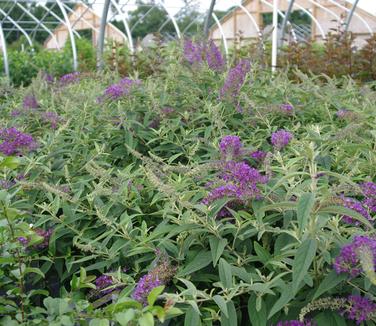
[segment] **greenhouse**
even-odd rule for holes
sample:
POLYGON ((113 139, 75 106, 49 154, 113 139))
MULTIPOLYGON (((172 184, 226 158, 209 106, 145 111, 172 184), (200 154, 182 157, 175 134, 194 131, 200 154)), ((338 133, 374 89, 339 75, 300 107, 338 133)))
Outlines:
POLYGON ((0 326, 109 326, 319 326, 376 326, 376 2, 369 0, 0 0, 0 326))

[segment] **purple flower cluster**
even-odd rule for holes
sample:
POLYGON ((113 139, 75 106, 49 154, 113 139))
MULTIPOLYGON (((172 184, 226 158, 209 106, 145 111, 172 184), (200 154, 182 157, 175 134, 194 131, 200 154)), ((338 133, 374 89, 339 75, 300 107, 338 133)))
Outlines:
POLYGON ((191 64, 201 64, 203 60, 203 56, 204 50, 202 44, 198 43, 194 43, 192 40, 188 39, 187 38, 184 42, 184 56, 187 61, 191 64))
MULTIPOLYGON (((348 208, 357 212, 367 219, 368 221, 372 221, 372 219, 367 210, 363 207, 362 203, 358 201, 355 199, 347 197, 341 197, 344 207, 348 208)), ((362 223, 359 221, 349 216, 345 215, 342 218, 346 223, 356 225, 354 226, 358 226, 362 223)))
POLYGON ((291 115, 293 113, 294 109, 294 107, 290 104, 281 104, 280 107, 280 111, 286 114, 291 115))
POLYGON ((96 288, 102 293, 100 294, 105 294, 103 295, 110 293, 115 289, 114 287, 109 289, 106 289, 106 287, 107 288, 114 284, 113 278, 111 276, 107 275, 102 275, 96 279, 95 282, 96 288))
POLYGON ((285 130, 282 129, 272 133, 271 140, 271 142, 275 149, 280 150, 287 146, 289 143, 293 138, 293 134, 285 130))
POLYGON ((368 207, 371 212, 376 213, 376 184, 372 182, 364 182, 361 186, 362 192, 364 197, 365 197, 362 202, 366 207, 368 207))
POLYGON ((43 112, 41 117, 44 122, 49 123, 52 129, 56 129, 58 125, 58 124, 61 120, 61 119, 57 113, 50 111, 45 111, 47 112, 43 112))
POLYGON ((290 320, 288 321, 280 321, 275 325, 278 326, 315 326, 316 324, 314 322, 310 321, 303 321, 303 322, 296 320, 290 320))
POLYGON ((237 136, 227 135, 229 136, 224 136, 221 140, 219 145, 222 158, 226 160, 231 160, 239 157, 242 153, 242 149, 243 145, 239 137, 237 136))
POLYGON ((237 65, 237 66, 231 69, 228 74, 224 84, 220 91, 220 98, 225 99, 230 101, 234 101, 238 97, 240 90, 244 83, 246 78, 247 73, 250 71, 250 61, 243 58, 237 65))
POLYGON ((65 85, 63 86, 70 84, 75 83, 80 81, 80 76, 81 76, 80 72, 73 72, 62 76, 59 81, 60 81, 60 84, 65 85))
POLYGON ((133 87, 141 84, 141 80, 133 80, 129 78, 123 78, 118 83, 110 85, 105 91, 103 97, 111 100, 115 100, 125 96, 129 95, 133 87))
POLYGON ((208 65, 211 70, 219 72, 223 71, 225 67, 225 60, 220 50, 214 42, 215 41, 211 40, 208 47, 207 47, 205 52, 206 56, 206 60, 208 65))
POLYGON ((251 152, 250 156, 255 160, 260 162, 264 160, 266 158, 267 154, 266 152, 260 150, 256 150, 256 151, 251 152))
POLYGON ((22 245, 25 247, 28 245, 29 241, 27 238, 23 237, 19 237, 17 238, 18 240, 21 244, 22 245))
POLYGON ((23 102, 23 108, 27 110, 31 109, 35 109, 39 108, 39 104, 35 96, 31 95, 28 95, 24 97, 23 102))
POLYGON ((32 150, 36 148, 36 143, 31 135, 23 133, 12 126, 11 128, 5 129, 0 130, 0 138, 3 142, 0 145, 0 150, 3 154, 8 156, 13 155, 21 155, 32 150))
POLYGON ((162 285, 163 283, 159 280, 158 275, 157 275, 153 273, 149 273, 140 278, 134 291, 132 295, 132 298, 138 301, 144 305, 146 306, 147 304, 147 298, 150 293, 154 288, 162 285))
POLYGON ((363 321, 370 320, 376 312, 376 304, 369 299, 358 295, 350 295, 348 298, 349 307, 343 312, 346 318, 352 320, 356 321, 357 326, 363 322, 363 321))
POLYGON ((342 247, 340 253, 336 258, 333 266, 337 274, 344 273, 349 273, 351 277, 355 277, 361 273, 362 269, 360 263, 359 253, 363 248, 367 248, 373 255, 374 266, 376 263, 376 239, 371 238, 366 236, 355 236, 352 243, 346 245, 342 247))
POLYGON ((225 183, 212 189, 207 196, 203 199, 202 204, 209 205, 216 200, 224 198, 229 198, 231 201, 218 213, 218 217, 223 217, 229 215, 227 208, 233 208, 237 206, 243 206, 251 199, 261 199, 261 190, 257 187, 261 184, 265 184, 268 180, 267 177, 261 175, 257 169, 250 167, 246 162, 239 162, 229 161, 224 164, 222 172, 219 177, 220 183, 225 183))
POLYGON ((37 235, 43 238, 42 242, 36 245, 35 248, 38 249, 44 249, 48 247, 50 238, 53 232, 53 229, 50 229, 46 230, 38 228, 34 230, 37 235))
POLYGON ((48 83, 49 84, 55 83, 54 82, 54 76, 46 72, 44 74, 43 72, 43 77, 44 81, 48 83))
POLYGON ((5 189, 9 189, 15 185, 16 185, 18 181, 22 180, 26 177, 25 176, 24 174, 19 174, 11 180, 0 180, 0 188, 5 189))

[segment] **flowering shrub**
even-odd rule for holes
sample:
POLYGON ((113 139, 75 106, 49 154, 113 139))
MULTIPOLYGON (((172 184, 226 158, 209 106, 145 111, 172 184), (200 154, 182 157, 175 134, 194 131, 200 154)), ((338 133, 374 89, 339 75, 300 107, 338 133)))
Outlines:
POLYGON ((313 77, 300 75, 300 83, 292 83, 283 72, 273 75, 248 60, 228 60, 225 66, 214 43, 187 42, 184 50, 173 44, 153 49, 158 68, 151 65, 147 73, 134 74, 139 80, 126 77, 114 84, 115 76, 111 74, 75 74, 47 82, 42 74, 27 88, 15 89, 2 99, 0 142, 0 325, 154 325, 274 325, 371 325, 375 324, 376 246, 374 223, 376 211, 375 130, 374 86, 329 79, 322 85, 313 77), (336 114, 342 107, 352 113, 336 114))

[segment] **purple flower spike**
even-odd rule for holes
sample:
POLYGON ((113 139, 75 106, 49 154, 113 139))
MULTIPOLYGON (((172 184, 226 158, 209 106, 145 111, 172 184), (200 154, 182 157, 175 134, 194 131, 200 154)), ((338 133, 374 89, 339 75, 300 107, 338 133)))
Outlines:
POLYGON ((237 136, 227 135, 229 136, 225 136, 221 139, 220 146, 219 144, 221 154, 224 159, 231 159, 229 160, 239 157, 241 154, 243 145, 239 137, 237 136))
POLYGON ((246 76, 250 69, 250 61, 245 59, 244 59, 239 62, 237 66, 231 69, 228 74, 224 84, 220 92, 220 98, 225 99, 230 101, 236 101, 237 98, 240 92, 240 90, 244 83, 246 78, 246 76))
POLYGON ((107 275, 102 275, 96 279, 95 282, 96 287, 101 293, 102 294, 107 294, 113 291, 114 291, 115 288, 113 288, 107 289, 106 288, 114 284, 113 279, 111 276, 107 275))
MULTIPOLYGON (((372 222, 372 219, 368 212, 363 206, 360 202, 352 198, 346 197, 341 197, 344 207, 348 208, 357 212, 367 219, 368 221, 372 222)), ((357 226, 361 225, 361 222, 356 220, 349 216, 345 215, 342 218, 344 222, 357 226)))
POLYGON ((259 150, 257 150, 255 151, 250 154, 251 158, 255 159, 257 161, 262 161, 266 158, 267 154, 266 152, 259 150))
POLYGON ((283 104, 280 106, 280 110, 284 113, 289 115, 293 113, 294 109, 294 107, 290 104, 283 104))
POLYGON ((28 244, 29 240, 27 238, 23 237, 18 237, 18 240, 25 248, 28 244))
POLYGON ((362 271, 360 263, 359 252, 363 248, 367 248, 373 255, 374 266, 376 263, 376 240, 372 238, 365 236, 355 236, 352 243, 346 245, 342 247, 339 255, 337 256, 333 265, 334 269, 338 274, 343 273, 348 273, 351 277, 355 277, 359 275, 362 271))
POLYGON ((61 119, 60 118, 55 112, 47 111, 42 114, 42 120, 47 123, 50 123, 50 125, 52 129, 56 129, 61 119))
POLYGON ((113 84, 111 85, 105 90, 103 98, 106 98, 111 100, 115 100, 121 98, 130 94, 133 88, 133 87, 137 86, 141 84, 141 80, 134 80, 127 78, 125 78, 121 80, 120 79, 119 83, 113 84))
POLYGON ((66 85, 78 82, 80 81, 80 72, 74 72, 64 75, 60 78, 60 82, 62 85, 66 85))
POLYGON ((23 108, 26 109, 35 109, 39 108, 39 104, 35 96, 29 95, 27 97, 26 95, 23 101, 23 108))
POLYGON ((289 143, 293 138, 293 134, 287 131, 283 130, 279 130, 275 132, 273 132, 271 138, 271 142, 275 149, 280 150, 287 146, 289 143))
POLYGON ((147 304, 147 298, 150 293, 154 288, 159 286, 163 283, 159 280, 158 276, 152 273, 149 273, 140 278, 134 291, 132 295, 132 298, 138 301, 144 305, 145 307, 147 304))
POLYGON ((225 61, 223 57, 221 52, 212 39, 209 43, 209 47, 206 50, 206 58, 209 68, 214 71, 220 72, 224 70, 225 66, 225 61))
POLYGON ((367 207, 368 207, 371 212, 376 213, 376 184, 372 182, 366 182, 362 184, 361 185, 362 192, 365 198, 364 199, 362 203, 367 207))
POLYGON ((350 305, 344 312, 345 318, 356 321, 357 326, 364 321, 370 320, 373 316, 376 311, 376 304, 366 297, 362 297, 358 295, 351 295, 347 298, 350 305))
POLYGON ((184 45, 184 56, 187 61, 191 64, 201 64, 203 59, 202 60, 204 50, 201 44, 197 43, 195 43, 191 40, 187 39, 189 40, 185 40, 184 45))
POLYGON ((0 150, 3 154, 8 156, 13 155, 21 155, 32 150, 36 148, 36 144, 32 136, 28 134, 25 134, 17 130, 16 128, 12 127, 13 128, 4 129, 0 130, 0 138, 3 142, 0 145, 0 150))
POLYGON ((40 244, 36 245, 36 249, 44 249, 48 247, 50 238, 53 232, 53 229, 44 230, 42 229, 34 229, 35 233, 43 238, 43 240, 40 244))

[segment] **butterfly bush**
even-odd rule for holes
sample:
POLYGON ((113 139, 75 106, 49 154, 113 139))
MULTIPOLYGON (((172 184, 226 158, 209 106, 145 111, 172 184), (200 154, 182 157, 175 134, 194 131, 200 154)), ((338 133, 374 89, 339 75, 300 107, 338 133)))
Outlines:
POLYGON ((109 275, 100 275, 95 281, 96 289, 100 291, 100 293, 104 295, 112 292, 116 289, 114 287, 109 289, 105 289, 113 285, 114 283, 113 277, 109 275))
POLYGON ((103 98, 112 100, 116 100, 130 94, 133 87, 135 86, 139 86, 142 82, 139 80, 133 80, 129 78, 123 78, 117 83, 113 84, 106 88, 105 92, 104 93, 103 98))
POLYGON ((184 57, 191 65, 195 64, 197 65, 202 63, 203 59, 204 48, 203 48, 202 44, 198 43, 199 42, 196 43, 189 39, 184 40, 184 50, 183 48, 184 57))
POLYGON ((275 325, 278 326, 317 326, 317 324, 311 321, 302 321, 294 320, 290 320, 288 321, 280 321, 275 325))
POLYGON ((214 71, 221 72, 224 70, 226 63, 224 58, 220 50, 214 42, 215 41, 211 40, 208 46, 205 50, 206 60, 208 65, 210 69, 214 71))
POLYGON ((280 107, 280 111, 286 114, 291 115, 293 113, 294 109, 294 107, 290 104, 281 104, 280 107))
POLYGON ((43 121, 50 124, 50 125, 52 129, 56 129, 58 125, 58 124, 61 120, 61 119, 57 113, 50 111, 45 111, 47 112, 43 112, 41 116, 43 121))
POLYGON ((224 84, 220 91, 220 98, 231 101, 236 101, 239 95, 241 88, 245 82, 246 76, 250 70, 250 61, 246 59, 242 59, 235 67, 230 70, 227 76, 224 84))
MULTIPOLYGON (((363 207, 362 203, 352 198, 342 196, 341 199, 343 202, 344 207, 348 208, 357 212, 367 219, 368 221, 372 222, 372 219, 367 210, 363 207)), ((346 223, 351 224, 358 226, 361 225, 361 222, 349 216, 345 215, 342 218, 346 223)))
POLYGON ((59 80, 60 84, 64 86, 67 85, 79 82, 80 80, 80 76, 81 76, 80 72, 73 72, 62 76, 59 80))
POLYGON ((271 142, 275 149, 280 150, 287 146, 293 138, 293 134, 285 130, 282 129, 272 133, 271 140, 271 142))
POLYGON ((376 184, 372 182, 365 182, 361 184, 361 189, 364 197, 365 197, 362 202, 366 207, 368 207, 371 212, 376 213, 376 184))
POLYGON ((360 259, 360 252, 365 248, 372 253, 373 257, 373 263, 375 267, 376 261, 376 239, 366 236, 355 236, 352 243, 346 245, 342 247, 340 253, 336 258, 333 266, 337 274, 344 273, 348 273, 351 277, 355 277, 359 275, 363 270, 361 266, 360 259))
POLYGON ((22 132, 13 127, 6 129, 0 129, 0 139, 2 142, 0 145, 0 150, 3 154, 8 156, 13 155, 21 155, 31 151, 36 148, 36 143, 31 135, 22 132))
POLYGON ((375 316, 376 308, 376 304, 366 297, 363 297, 359 295, 350 295, 347 300, 350 305, 342 312, 347 319, 356 321, 357 326, 363 322, 371 319, 375 316))
POLYGON ((24 97, 23 102, 23 108, 27 110, 30 109, 35 109, 39 108, 39 104, 35 96, 31 95, 28 95, 24 97))
POLYGON ((232 159, 237 158, 242 154, 242 149, 243 145, 239 137, 230 135, 228 136, 224 136, 221 140, 219 145, 222 158, 226 160, 228 159, 232 159))
POLYGON ((266 158, 267 154, 268 153, 261 150, 257 150, 250 153, 251 158, 252 158, 257 161, 262 161, 266 158))

